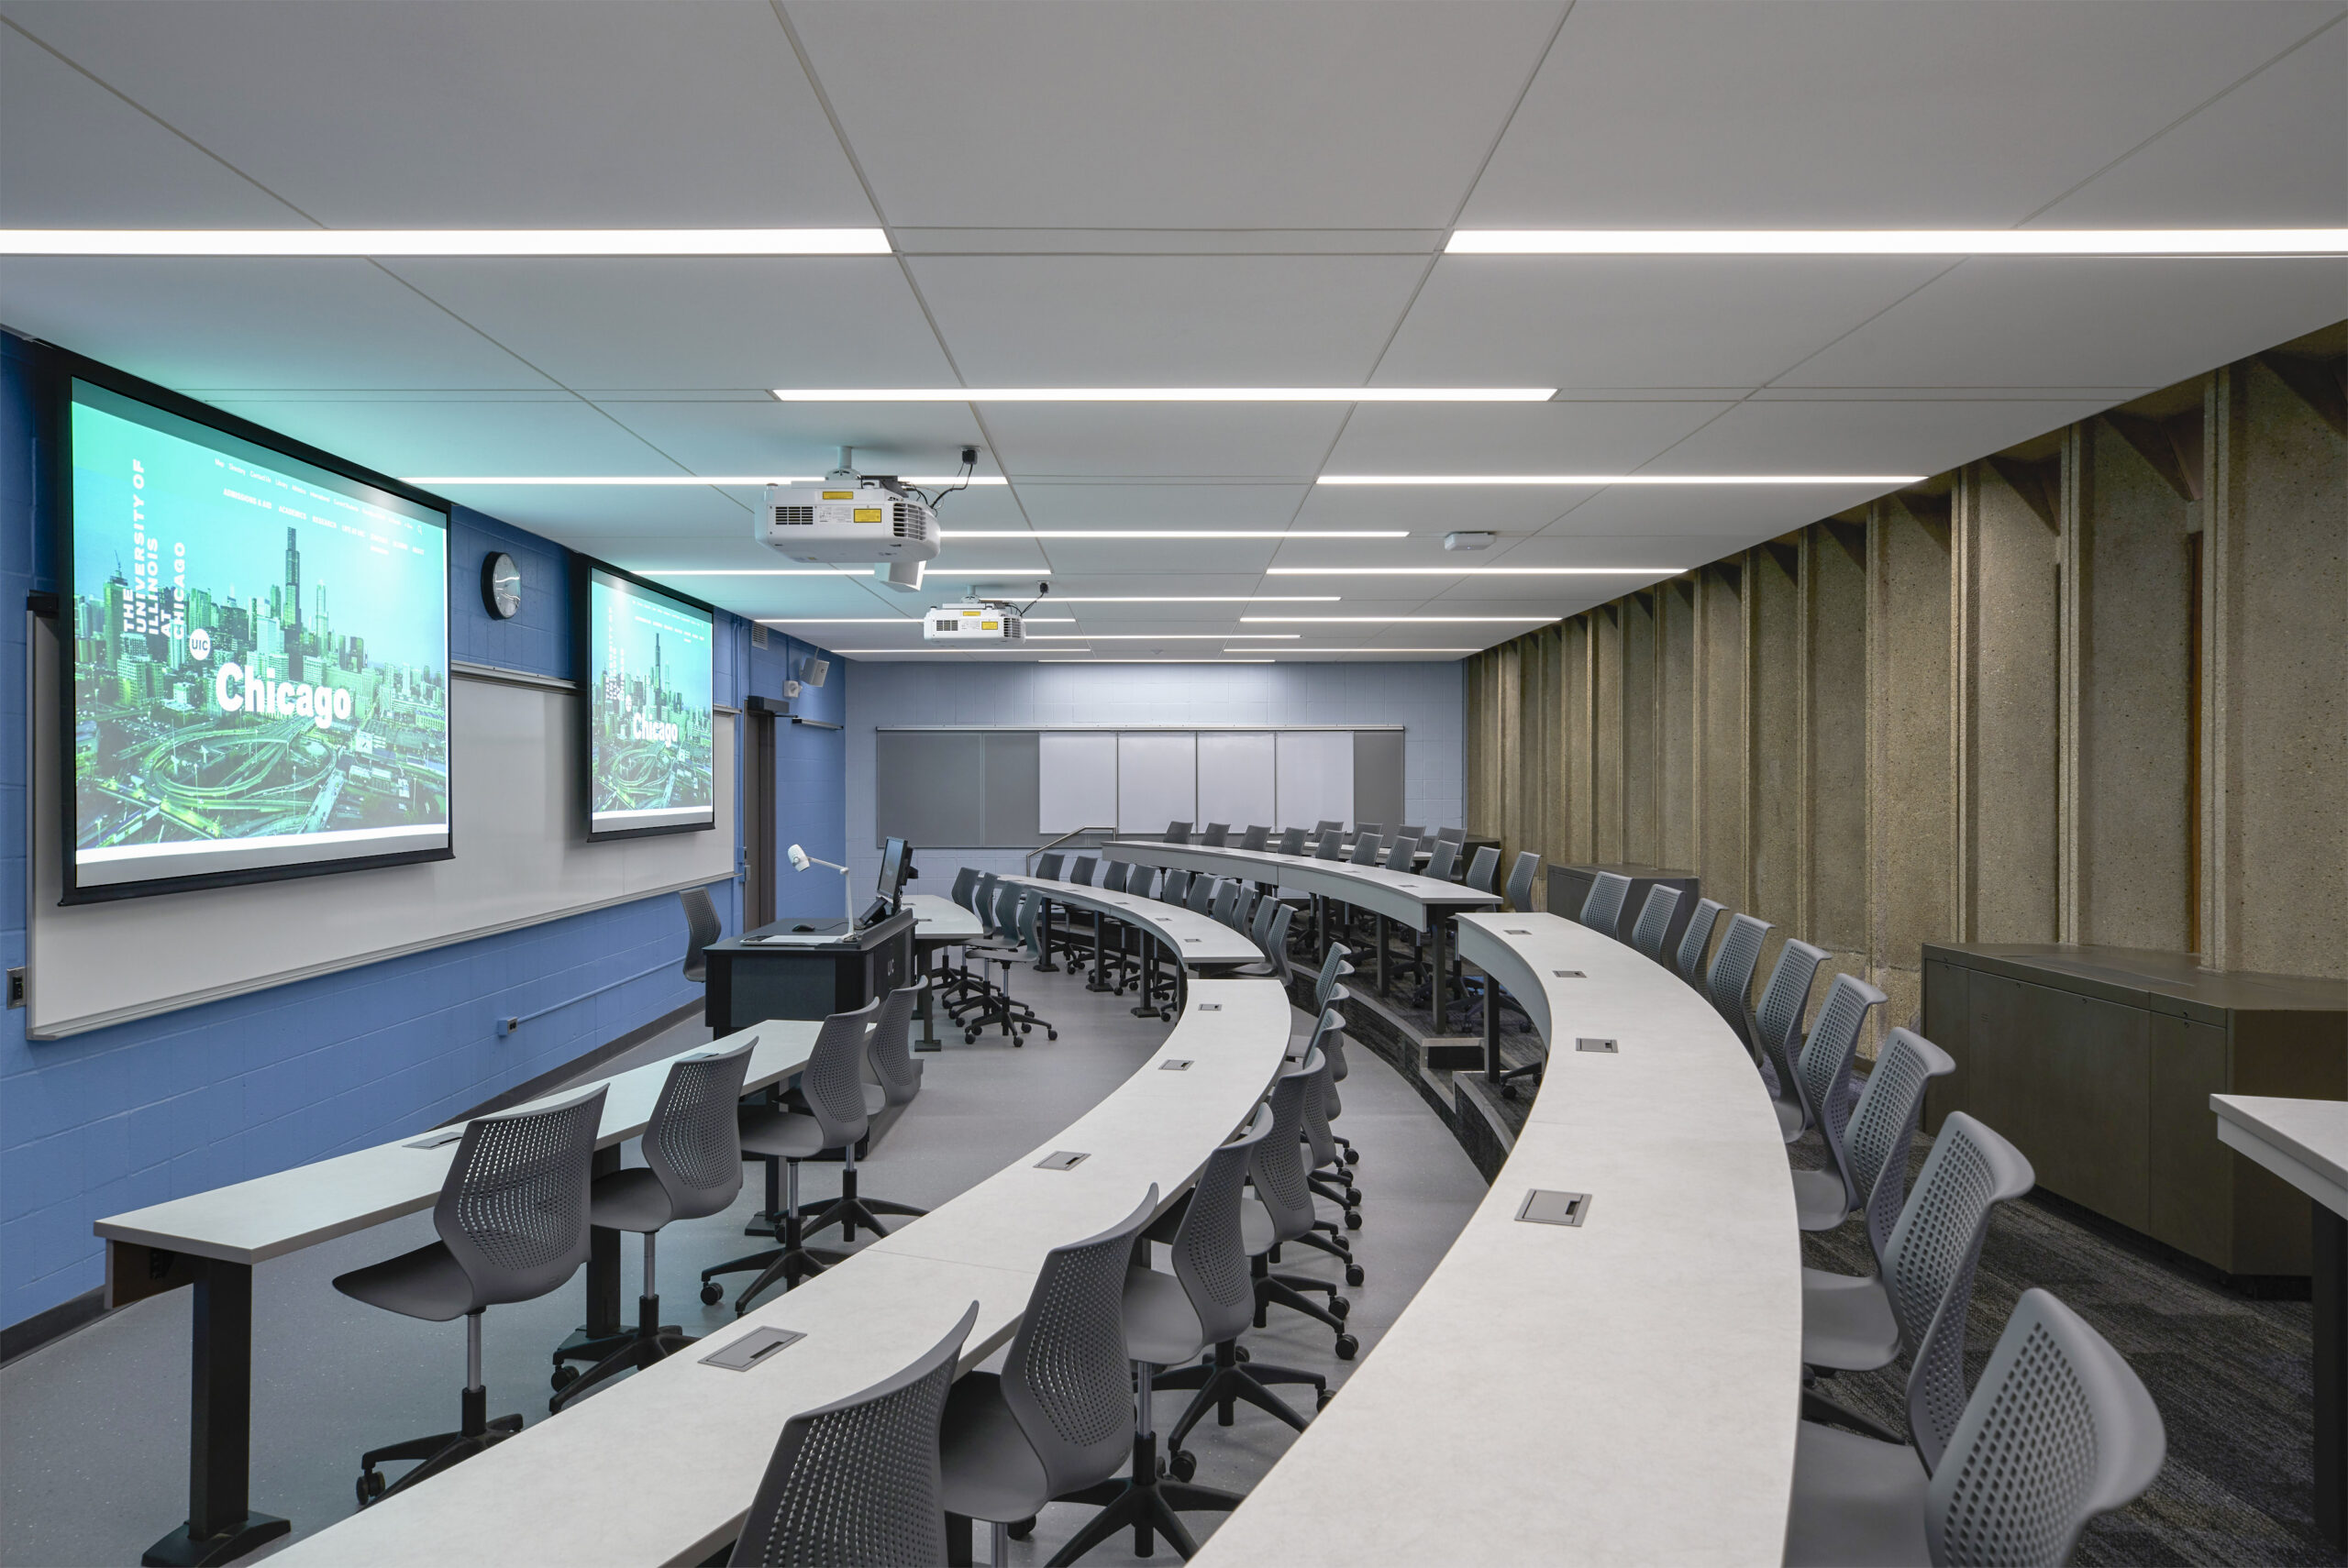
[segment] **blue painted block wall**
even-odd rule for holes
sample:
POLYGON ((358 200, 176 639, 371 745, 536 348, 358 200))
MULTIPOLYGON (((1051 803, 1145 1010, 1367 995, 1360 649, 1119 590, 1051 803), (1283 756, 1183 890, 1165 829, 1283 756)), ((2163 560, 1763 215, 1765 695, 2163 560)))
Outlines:
MULTIPOLYGON (((56 1041, 28 1041, 21 1010, 0 1013, 0 1324, 13 1324, 103 1284, 103 1253, 90 1227, 105 1215, 289 1167, 432 1125, 700 997, 675 969, 686 934, 678 901, 661 896, 56 1041), (550 1006, 658 965, 659 971, 565 1007, 501 1041, 493 1021, 550 1006)), ((0 963, 21 966, 26 955, 26 594, 56 588, 35 481, 36 396, 43 394, 36 348, 0 334, 0 963)), ((461 507, 452 515, 451 653, 459 660, 564 677, 572 675, 568 552, 550 541, 461 507), (525 575, 525 610, 509 623, 487 615, 476 589, 481 558, 493 547, 512 554, 525 575)), ((815 650, 804 644, 750 650, 748 624, 721 613, 714 688, 719 703, 737 706, 749 691, 780 698, 784 661, 815 650)), ((810 777, 781 805, 781 841, 840 845, 845 778, 836 746, 831 777, 810 777)), ((802 708, 836 720, 845 700, 844 665, 836 661, 824 709, 802 708)), ((728 931, 739 930, 739 884, 714 888, 728 931)))

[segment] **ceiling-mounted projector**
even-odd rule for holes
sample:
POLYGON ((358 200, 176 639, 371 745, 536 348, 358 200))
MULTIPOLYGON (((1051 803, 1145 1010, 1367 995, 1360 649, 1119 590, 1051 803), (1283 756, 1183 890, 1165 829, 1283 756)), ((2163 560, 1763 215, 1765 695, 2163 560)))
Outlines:
POLYGON ((814 487, 769 486, 755 526, 758 541, 794 559, 805 562, 887 564, 889 585, 909 591, 920 588, 923 566, 939 554, 941 545, 933 507, 907 492, 893 476, 859 475, 852 466, 852 448, 841 447, 838 466, 814 487))
POLYGON ((972 645, 997 645, 1019 643, 1024 640, 1021 613, 1009 605, 969 599, 932 608, 924 618, 924 638, 925 642, 972 645))

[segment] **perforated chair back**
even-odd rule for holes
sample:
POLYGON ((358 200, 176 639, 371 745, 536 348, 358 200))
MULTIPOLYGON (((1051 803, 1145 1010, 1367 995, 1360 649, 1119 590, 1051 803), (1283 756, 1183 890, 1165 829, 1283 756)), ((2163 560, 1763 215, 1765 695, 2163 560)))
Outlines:
POLYGON ((1227 925, 1236 925, 1235 911, 1241 891, 1241 885, 1237 880, 1226 878, 1215 891, 1211 907, 1212 917, 1227 925))
POLYGON ((1747 1012, 1747 995, 1764 940, 1771 925, 1752 916, 1740 913, 1734 916, 1707 974, 1705 995, 1750 1051, 1754 1047, 1747 1012))
POLYGON ((1128 864, 1124 891, 1137 897, 1148 897, 1157 867, 1135 863, 1128 864))
POLYGON ((1186 822, 1169 822, 1164 836, 1164 842, 1177 845, 1189 843, 1192 823, 1186 822))
POLYGON ((1321 832, 1313 852, 1316 858, 1327 861, 1340 860, 1343 850, 1343 842, 1340 828, 1331 827, 1321 832))
POLYGON ((1271 1220, 1274 1244, 1290 1241, 1310 1230, 1315 1217, 1312 1195, 1300 1154, 1300 1140, 1307 1097, 1324 1060, 1313 1050, 1300 1065, 1283 1071, 1268 1097, 1273 1116, 1269 1135, 1257 1146, 1250 1165, 1250 1182, 1271 1220))
POLYGON ((1216 895, 1216 878, 1210 874, 1202 872, 1192 875, 1185 905, 1194 912, 1203 914, 1210 911, 1216 895))
POLYGON ((911 1020, 929 982, 923 977, 911 984, 892 989, 884 998, 867 1042, 867 1058, 884 1094, 884 1103, 892 1107, 909 1103, 920 1093, 923 1069, 911 1052, 911 1020))
POLYGON ((1052 1496, 1089 1486, 1114 1474, 1131 1451, 1135 1406, 1124 1331, 1124 1286, 1136 1239, 1157 1210, 1157 1188, 1153 1182, 1135 1211, 1106 1231, 1047 1253, 1001 1374, 1002 1393, 1027 1440, 1045 1466, 1052 1496))
POLYGON ((1411 825, 1407 824, 1398 827, 1396 835, 1417 840, 1425 837, 1424 825, 1411 825))
POLYGON ((687 980, 705 983, 706 971, 705 948, 723 935, 722 921, 706 888, 692 888, 681 890, 679 897, 688 926, 688 943, 682 964, 682 974, 687 980))
POLYGON ((823 1021, 798 1081, 799 1091, 822 1134, 825 1150, 844 1148, 862 1140, 868 1130, 862 1076, 866 1032, 877 1016, 882 1001, 876 998, 861 1008, 827 1016, 823 1021))
POLYGON ((1666 944, 1670 922, 1680 897, 1679 889, 1661 883, 1652 883, 1633 929, 1630 943, 1635 950, 1659 964, 1667 962, 1666 944))
MULTIPOLYGON (((1809 996, 1816 972, 1827 956, 1823 950, 1809 944, 1790 939, 1784 944, 1752 1019, 1753 1030, 1746 1040, 1764 1055, 1780 1096, 1803 1104, 1807 1121, 1816 1111, 1800 1098, 1793 1066, 1802 1044, 1809 996)), ((1731 941, 1735 938, 1735 927, 1732 925, 1731 941)))
POLYGON ((1277 848, 1279 854, 1294 856, 1302 855, 1306 834, 1303 829, 1291 827, 1282 831, 1277 848))
POLYGON ((1121 892, 1126 889, 1128 872, 1128 862, 1112 861, 1102 870, 1097 885, 1104 890, 1121 892))
POLYGON ((1342 833, 1343 823, 1340 820, 1324 819, 1318 821, 1313 831, 1316 835, 1324 835, 1331 833, 1342 833))
POLYGON ((939 1427, 960 1352, 980 1310, 975 1300, 942 1340, 903 1371, 844 1400, 791 1418, 783 1429, 727 1562, 736 1567, 793 1568, 807 1564, 943 1563, 947 1555, 939 1444, 939 1427))
POLYGON ((1354 848, 1350 857, 1350 863, 1357 865, 1376 865, 1379 859, 1381 840, 1374 832, 1357 830, 1354 848))
POLYGON ((1193 878, 1188 870, 1172 869, 1167 872, 1157 895, 1160 900, 1171 904, 1182 904, 1193 878))
POLYGON ((1251 940, 1269 956, 1268 941, 1272 925, 1278 912, 1289 907, 1269 897, 1258 900, 1248 925, 1248 934, 1251 940))
POLYGON ((1328 1087, 1324 1102, 1324 1113, 1333 1121, 1342 1110, 1335 1086, 1347 1077, 1349 1070, 1346 1048, 1347 1040, 1344 1017, 1334 1010, 1336 1004, 1350 999, 1350 993, 1345 987, 1338 986, 1315 1028, 1314 1045, 1324 1050, 1329 1059, 1328 1087))
POLYGON ((737 1110, 756 1035, 724 1052, 691 1054, 672 1063, 642 1134, 641 1148, 645 1162, 659 1183, 670 1206, 670 1220, 702 1218, 730 1207, 742 1185, 742 1161, 737 1110))
POLYGON ((1964 1362, 1966 1327, 1981 1247, 1994 1207, 2027 1193, 2035 1180, 2031 1163, 2008 1140, 1961 1110, 1946 1118, 1885 1251, 1883 1280, 1911 1361, 1907 1394, 1910 1436, 1927 1469, 1935 1469, 1966 1401, 1964 1362))
POLYGON ((1909 1155, 1930 1078, 1954 1072, 1954 1059, 1932 1042, 1904 1028, 1893 1028, 1880 1050, 1844 1134, 1845 1183, 1853 1207, 1864 1204, 1867 1237, 1880 1274, 1884 1252, 1904 1200, 1909 1155))
POLYGON ((1436 833, 1439 839, 1457 845, 1464 844, 1465 833, 1464 826, 1445 826, 1437 828, 1436 833))
POLYGON ((1253 1292, 1241 1219, 1241 1191, 1256 1150, 1274 1125, 1270 1107, 1259 1106, 1247 1129, 1213 1152, 1198 1177, 1170 1247, 1173 1271, 1199 1318, 1208 1344, 1235 1341, 1253 1321, 1253 1292))
POLYGON ((1342 1020, 1333 1026, 1327 1021, 1332 1015, 1324 1015, 1318 1043, 1307 1055, 1307 1064, 1318 1062, 1318 1068, 1310 1074, 1303 1106, 1302 1123, 1305 1144, 1311 1154, 1311 1165, 1317 1169, 1338 1162, 1338 1151, 1330 1127, 1331 1105, 1335 1094, 1330 1043, 1343 1038, 1342 1020))
POLYGON ((1844 1183, 1846 1200, 1856 1191, 1848 1176, 1845 1132, 1855 1104, 1849 1088, 1856 1046, 1869 1011, 1887 1001, 1883 991, 1845 973, 1834 977, 1794 1065, 1794 1086, 1826 1146, 1832 1169, 1844 1183))
POLYGON ((1201 834, 1200 842, 1202 846, 1213 847, 1222 847, 1226 845, 1230 824, 1218 823, 1210 823, 1201 834))
POLYGON ((1024 897, 1024 889, 1015 884, 997 878, 994 882, 991 925, 991 933, 1001 937, 1015 935, 1017 913, 1024 897))
POLYGON ((478 1306, 534 1299, 559 1287, 587 1258, 590 1234, 589 1198, 593 1161, 606 1091, 602 1086, 546 1109, 476 1118, 468 1122, 434 1209, 435 1230, 468 1278, 478 1306))
POLYGON ((1459 846, 1456 841, 1439 837, 1430 846, 1428 863, 1423 874, 1437 880, 1453 880, 1459 846))
POLYGON ((2067 1563, 2087 1521, 2127 1505, 2146 1491, 2165 1461, 2165 1431, 2159 1411, 2138 1376, 2109 1342, 2054 1296, 2035 1287, 2021 1293, 1925 1491, 1925 1541, 1933 1564, 2067 1563))
MULTIPOLYGON (((964 867, 958 870, 949 890, 949 897, 954 903, 967 910, 972 909, 972 900, 980 881, 980 873, 975 867, 964 867)), ((1039 875, 1057 878, 1058 866, 1056 857, 1047 856, 1043 858, 1052 866, 1049 871, 1039 870, 1039 875)))
POLYGON ((1616 873, 1600 872, 1595 875, 1578 918, 1579 923, 1611 937, 1618 936, 1622 911, 1631 888, 1631 878, 1616 873))
POLYGON ((1035 874, 1038 878, 1047 880, 1061 880, 1067 856, 1058 851, 1039 855, 1035 874))
POLYGON ((1684 930, 1673 964, 1679 976, 1692 986, 1698 985, 1705 955, 1718 916, 1725 908, 1719 901, 1700 898, 1684 930))
POLYGON ((1382 824, 1374 823, 1357 823, 1355 826, 1356 836, 1381 837, 1383 833, 1382 824))
POLYGON ((1267 897, 1260 904, 1271 911, 1268 923, 1259 921, 1258 924, 1266 927, 1264 934, 1254 939, 1272 968, 1274 976, 1285 988, 1294 975, 1287 955, 1290 927, 1294 914, 1293 907, 1267 897))
POLYGON ((1464 880, 1465 885, 1476 890, 1486 892, 1493 891, 1499 855, 1498 849, 1490 845, 1479 846, 1472 857, 1464 880))
POLYGON ((1343 977, 1355 972, 1350 961, 1350 950, 1342 944, 1332 943, 1316 977, 1315 1003, 1317 1008, 1327 1008, 1343 977))
POLYGON ((1096 856, 1085 856, 1076 859, 1069 879, 1080 885, 1093 886, 1098 861, 1096 856))
POLYGON ((1246 851, 1263 851, 1268 846, 1271 829, 1268 826, 1249 825, 1243 834, 1240 847, 1246 851))
POLYGON ((1522 851, 1518 855, 1507 880, 1505 896, 1511 908, 1520 912, 1532 911, 1534 880, 1541 865, 1541 857, 1536 852, 1522 851))
POLYGON ((1015 930, 1021 944, 1030 955, 1040 960, 1043 956, 1045 901, 1039 893, 1031 893, 1020 900, 1015 914, 1015 930))
POLYGON ((1408 836, 1398 836, 1390 842, 1384 858, 1385 868, 1406 872, 1413 871, 1418 841, 1408 836))

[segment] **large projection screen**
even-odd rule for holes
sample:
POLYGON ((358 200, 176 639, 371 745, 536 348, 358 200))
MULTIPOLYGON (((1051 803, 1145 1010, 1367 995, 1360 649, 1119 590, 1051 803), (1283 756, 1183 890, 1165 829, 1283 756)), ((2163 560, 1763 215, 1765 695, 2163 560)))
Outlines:
POLYGON ((590 840, 714 828, 716 816, 713 741, 714 620, 712 609, 600 563, 585 562, 581 569, 583 613, 579 620, 586 665, 580 686, 586 700, 588 820, 590 840))
POLYGON ((62 901, 72 903, 440 858, 451 854, 449 733, 449 522, 445 502, 105 368, 76 361, 61 414, 68 468, 61 618, 71 677, 60 683, 65 737, 58 759, 64 787, 62 901))

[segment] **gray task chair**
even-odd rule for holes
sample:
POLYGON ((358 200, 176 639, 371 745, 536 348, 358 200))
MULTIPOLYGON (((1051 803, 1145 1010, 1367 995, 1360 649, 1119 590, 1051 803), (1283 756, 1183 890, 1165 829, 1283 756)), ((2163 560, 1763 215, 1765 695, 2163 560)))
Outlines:
POLYGON ((1174 845, 1184 845, 1189 843, 1192 825, 1190 822, 1170 822, 1162 838, 1165 843, 1174 845))
POLYGON ((1887 1001, 1883 991, 1853 977, 1839 973, 1831 984, 1814 1024, 1794 1065, 1795 1086, 1818 1131, 1829 1160, 1829 1173, 1834 1182, 1855 1194, 1856 1187, 1846 1175, 1848 1157, 1844 1137, 1855 1102, 1847 1091, 1858 1040, 1869 1012, 1887 1001))
POLYGON ((1660 883, 1651 883, 1647 896, 1641 907, 1629 939, 1631 945, 1644 955, 1659 964, 1667 963, 1666 946, 1669 926, 1680 897, 1680 889, 1660 883))
MULTIPOLYGON (((1964 1346, 1977 1260, 1995 1207, 2027 1194, 2035 1180, 2030 1162, 2010 1143, 1965 1112, 1952 1112, 1944 1122, 1888 1241, 1880 1275, 1855 1276, 1803 1268, 1802 1361, 1811 1368, 1852 1372, 1877 1370, 1906 1353, 1911 1357, 1907 1402, 1909 1436, 1926 1468, 1936 1465, 1965 1405, 1964 1346)), ((1807 1390, 1802 1397, 1804 1415, 1897 1442, 1899 1437, 1807 1390)))
MULTIPOLYGON (((1804 1042, 1804 1021, 1815 975, 1827 955, 1822 948, 1790 938, 1783 945, 1757 1008, 1748 1015, 1742 1032, 1771 1094, 1784 1139, 1790 1143, 1811 1124, 1813 1110, 1804 1103, 1797 1084, 1794 1064, 1804 1042)), ((1738 941, 1738 929, 1733 922, 1729 942, 1738 941)), ((1724 942, 1722 955, 1731 951, 1724 942)))
POLYGON ((1840 1227, 1855 1209, 1865 1212, 1867 1239, 1879 1273, 1884 1252, 1904 1200, 1909 1156, 1930 1079, 1954 1072, 1955 1061, 1933 1043, 1903 1028, 1893 1028, 1879 1053, 1843 1136, 1843 1157, 1833 1170, 1793 1172, 1800 1228, 1820 1232, 1840 1227))
POLYGON ((1325 827, 1320 834, 1313 851, 1314 857, 1324 861, 1336 861, 1342 857, 1344 848, 1341 829, 1337 827, 1325 827))
POLYGON ((1267 849, 1271 831, 1268 826, 1251 825, 1245 830, 1239 847, 1243 850, 1259 852, 1267 849))
POLYGON ((1270 1254, 1288 1242, 1313 1245, 1344 1259, 1346 1252, 1315 1233, 1316 1211, 1301 1149, 1306 1100, 1325 1068, 1325 1057, 1314 1050, 1302 1065, 1282 1071, 1268 1097, 1274 1123, 1249 1164, 1250 1199, 1243 1206, 1243 1231, 1254 1285, 1256 1327, 1265 1327, 1268 1307, 1279 1304, 1324 1324, 1335 1332, 1335 1354, 1350 1362, 1357 1353, 1357 1341, 1344 1329, 1350 1308, 1335 1285, 1305 1275, 1271 1273, 1270 1254), (1326 1308, 1302 1294, 1308 1290, 1324 1291, 1330 1301, 1326 1308))
POLYGON ((1418 844, 1416 838, 1399 834, 1386 847, 1383 863, 1384 868, 1404 872, 1412 872, 1415 866, 1415 859, 1418 844))
MULTIPOLYGON (((865 1082, 861 1087, 869 1123, 893 1107, 899 1114, 919 1096, 923 1080, 922 1065, 914 1057, 911 1047, 911 1021, 927 982, 919 978, 909 986, 893 988, 884 997, 866 1042, 865 1058, 878 1082, 865 1082)), ((802 1234, 811 1236, 836 1223, 843 1226, 843 1240, 852 1242, 859 1226, 880 1236, 889 1232, 878 1216, 917 1217, 929 1212, 924 1209, 881 1198, 858 1197, 857 1170, 852 1163, 843 1169, 841 1196, 824 1204, 804 1227, 802 1234)))
POLYGON ((1499 849, 1488 845, 1478 847, 1471 858, 1468 868, 1463 879, 1465 885, 1475 890, 1486 892, 1493 892, 1499 856, 1499 849))
POLYGON ((722 921, 706 887, 682 889, 678 895, 688 926, 688 942, 682 966, 683 978, 694 983, 706 983, 705 948, 723 935, 722 921))
POLYGON ((622 1372, 643 1368, 696 1342, 675 1325, 661 1325, 657 1281, 657 1236, 670 1222, 721 1213, 732 1204, 742 1185, 742 1162, 736 1110, 757 1036, 728 1050, 691 1053, 672 1063, 640 1140, 644 1166, 626 1167, 593 1178, 590 1214, 593 1226, 642 1235, 643 1284, 634 1331, 591 1338, 577 1334, 553 1353, 554 1412, 622 1372), (567 1364, 583 1359, 593 1363, 583 1374, 567 1364))
POLYGON ((1510 908, 1520 912, 1530 912, 1534 907, 1533 899, 1535 880, 1542 864, 1542 858, 1536 852, 1520 851, 1512 867, 1506 883, 1505 895, 1510 908))
POLYGON ((1755 917, 1741 913, 1734 916, 1715 954, 1703 988, 1706 996, 1750 1054, 1755 1052, 1747 998, 1766 935, 1773 926, 1755 917))
POLYGON ((1609 937, 1618 937, 1622 913, 1632 886, 1631 878, 1617 873, 1599 872, 1595 876, 1577 919, 1578 922, 1609 937))
POLYGON ((1306 837, 1305 829, 1291 827, 1281 831, 1276 852, 1286 856, 1296 856, 1302 855, 1306 837))
POLYGON ((2069 1562, 2086 1523, 2143 1496, 2165 1463, 2165 1434, 2160 1413, 2139 1378, 2108 1342, 2054 1295, 2033 1287, 2021 1294, 1936 1465, 1919 1465, 1915 1451, 1806 1421, 1800 1426, 1784 1562, 1791 1568, 1861 1563, 1913 1568, 2069 1562))
POLYGON ((1226 845, 1230 824, 1220 823, 1210 823, 1202 833, 1199 840, 1202 847, 1223 847, 1226 845))
POLYGON ((1371 828, 1357 829, 1353 849, 1349 858, 1353 865, 1375 866, 1378 862, 1381 841, 1379 835, 1371 828))
POLYGON ((781 1246, 701 1270, 705 1301, 711 1282, 718 1275, 757 1270, 756 1278, 736 1298, 735 1310, 738 1317, 767 1286, 780 1279, 787 1290, 802 1278, 820 1272, 837 1256, 825 1257, 805 1246, 799 1197, 799 1166, 803 1161, 835 1152, 841 1154, 847 1170, 854 1170, 855 1147, 869 1130, 861 1075, 866 1031, 882 1004, 878 998, 858 1010, 829 1015, 821 1025, 797 1084, 805 1114, 771 1105, 741 1107, 737 1114, 743 1154, 768 1161, 768 1209, 776 1209, 775 1164, 784 1169, 781 1246))
POLYGON ((1700 898, 1691 912, 1672 962, 1674 968, 1684 981, 1700 988, 1705 955, 1718 917, 1725 906, 1713 900, 1700 898))
POLYGON ((1184 904, 1194 913, 1208 914, 1216 900, 1218 878, 1202 871, 1191 878, 1184 904))
POLYGON ((1434 879, 1448 881, 1455 879, 1459 845, 1453 840, 1438 838, 1430 846, 1430 857, 1423 874, 1434 879))
POLYGON ((846 1399, 792 1418, 786 1422, 727 1561, 731 1568, 782 1568, 803 1564, 928 1564, 945 1562, 947 1548, 940 1461, 940 1422, 962 1347, 977 1320, 979 1305, 973 1301, 942 1340, 901 1372, 846 1399))
POLYGON ((1123 1281, 1137 1239, 1157 1210, 1157 1189, 1153 1183, 1135 1210, 1105 1231, 1047 1253, 999 1375, 971 1372, 957 1382, 947 1398, 939 1433, 944 1503, 947 1522, 947 1563, 970 1562, 970 1520, 982 1519, 993 1524, 992 1563, 1005 1564, 1007 1527, 1032 1519, 1047 1501, 1083 1493, 1113 1478, 1133 1447, 1135 1403, 1123 1314, 1123 1281))
POLYGON ((589 1257, 591 1168, 607 1089, 600 1084, 593 1090, 544 1109, 478 1118, 465 1125, 433 1213, 437 1242, 334 1278, 335 1288, 354 1299, 412 1318, 442 1322, 462 1315, 467 1324, 467 1381, 460 1397, 460 1429, 368 1451, 363 1456, 356 1493, 361 1507, 425 1480, 520 1431, 519 1414, 489 1419, 482 1374, 482 1315, 488 1306, 537 1299, 562 1286, 589 1257), (388 1487, 379 1465, 402 1460, 418 1463, 388 1487))

